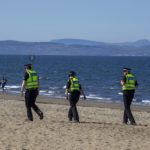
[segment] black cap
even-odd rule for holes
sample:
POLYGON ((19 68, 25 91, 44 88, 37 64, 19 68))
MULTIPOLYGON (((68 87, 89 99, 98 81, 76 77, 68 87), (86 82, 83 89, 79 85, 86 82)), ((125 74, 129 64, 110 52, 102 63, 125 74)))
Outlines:
POLYGON ((73 76, 77 74, 73 71, 70 71, 69 76, 73 76))
POLYGON ((123 71, 130 71, 132 69, 128 68, 123 68, 123 71))
POLYGON ((32 69, 32 64, 25 64, 24 67, 25 65, 25 69, 32 69))
POLYGON ((26 64, 23 66, 27 67, 31 67, 33 65, 31 64, 26 64))

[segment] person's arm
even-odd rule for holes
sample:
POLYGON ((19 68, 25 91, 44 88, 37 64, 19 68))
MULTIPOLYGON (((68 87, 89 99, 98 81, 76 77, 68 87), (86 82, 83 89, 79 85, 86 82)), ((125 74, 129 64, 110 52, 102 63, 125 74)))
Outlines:
POLYGON ((71 84, 71 81, 69 80, 67 81, 66 90, 66 100, 68 100, 69 89, 71 84))
POLYGON ((23 80, 21 88, 21 96, 23 96, 23 92, 26 84, 26 82, 27 81, 23 80))
POLYGON ((26 82, 29 77, 28 73, 26 72, 24 75, 24 79, 22 83, 21 90, 21 96, 23 96, 23 92, 26 84, 26 82))
POLYGON ((86 100, 86 97, 83 89, 80 89, 81 94, 84 96, 84 100, 86 100))
POLYGON ((38 89, 37 87, 38 91, 38 96, 39 94, 40 88, 40 84, 39 77, 38 75, 38 89))
POLYGON ((69 91, 66 87, 66 100, 68 100, 68 97, 69 91))
POLYGON ((138 88, 138 83, 136 79, 135 83, 135 87, 138 88))
POLYGON ((122 86, 126 84, 126 78, 125 75, 121 81, 121 84, 122 86))
POLYGON ((80 91, 84 98, 85 101, 86 99, 86 97, 83 89, 80 83, 79 85, 80 91))
POLYGON ((121 81, 121 84, 122 86, 126 84, 125 83, 122 79, 121 81))

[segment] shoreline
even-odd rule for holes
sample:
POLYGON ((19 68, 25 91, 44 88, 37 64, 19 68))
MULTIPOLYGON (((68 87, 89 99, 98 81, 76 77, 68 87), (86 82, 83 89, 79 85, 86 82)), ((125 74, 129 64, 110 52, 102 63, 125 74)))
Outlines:
MULTIPOLYGON (((123 110, 124 108, 124 107, 123 103, 109 102, 104 102, 88 100, 84 101, 85 100, 79 100, 78 104, 76 105, 83 107, 92 107, 101 108, 118 109, 123 110)), ((52 98, 48 97, 38 96, 37 99, 36 103, 49 104, 65 105, 69 105, 69 102, 63 98, 52 98)), ((1 92, 0 97, 0 99, 9 100, 20 101, 24 101, 24 96, 22 97, 18 94, 7 94, 3 95, 1 92)), ((132 104, 131 107, 132 110, 135 111, 142 112, 146 112, 150 113, 150 106, 138 105, 132 104)))

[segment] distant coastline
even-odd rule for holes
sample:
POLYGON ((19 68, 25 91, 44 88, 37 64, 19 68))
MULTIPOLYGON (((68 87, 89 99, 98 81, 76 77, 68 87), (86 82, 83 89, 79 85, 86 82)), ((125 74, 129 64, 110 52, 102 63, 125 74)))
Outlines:
POLYGON ((114 43, 110 43, 91 41, 87 40, 75 39, 61 39, 59 40, 53 40, 49 42, 25 42, 8 40, 6 41, 0 41, 0 55, 28 55, 32 54, 37 55, 56 55, 75 56, 150 56, 150 41, 148 40, 141 40, 134 42, 114 43))

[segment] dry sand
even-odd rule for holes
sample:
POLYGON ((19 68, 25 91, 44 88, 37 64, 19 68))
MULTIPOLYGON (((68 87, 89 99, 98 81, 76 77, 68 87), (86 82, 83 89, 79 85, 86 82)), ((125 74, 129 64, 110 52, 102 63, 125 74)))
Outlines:
POLYGON ((34 122, 25 122, 26 116, 26 112, 25 105, 23 100, 24 99, 17 95, 6 95, 4 100, 2 95, 0 95, 0 150, 150 150, 150 107, 137 106, 133 106, 132 110, 136 120, 138 126, 126 125, 122 124, 123 109, 122 104, 102 103, 83 101, 80 102, 78 108, 81 123, 69 123, 68 121, 67 114, 69 107, 67 104, 68 102, 62 99, 38 98, 39 103, 37 104, 41 109, 44 113, 44 120, 39 120, 38 116, 34 113, 34 122))

